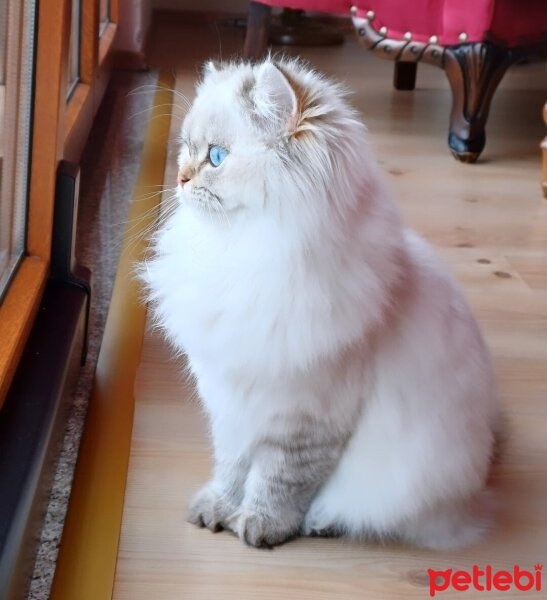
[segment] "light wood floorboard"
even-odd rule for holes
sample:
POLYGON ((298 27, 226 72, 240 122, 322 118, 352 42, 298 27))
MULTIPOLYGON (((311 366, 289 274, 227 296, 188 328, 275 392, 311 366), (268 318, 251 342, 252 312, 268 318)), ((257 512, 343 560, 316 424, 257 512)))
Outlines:
MULTIPOLYGON (((514 67, 495 96, 488 129, 488 141, 483 160, 477 165, 460 165, 449 154, 445 143, 450 97, 443 73, 420 65, 415 93, 392 91, 392 64, 369 55, 350 39, 343 48, 306 50, 304 54, 318 68, 345 80, 354 92, 353 101, 365 116, 373 143, 408 222, 432 242, 459 279, 483 329, 494 358, 501 399, 507 416, 510 435, 502 462, 493 477, 503 503, 499 527, 487 540, 472 549, 442 554, 399 547, 363 546, 341 540, 299 540, 269 552, 249 549, 227 533, 214 535, 184 522, 187 500, 208 477, 211 465, 207 428, 190 384, 184 381, 179 365, 161 339, 149 329, 135 386, 136 404, 130 466, 114 596, 115 600, 245 599, 322 600, 429 598, 427 568, 469 568, 474 564, 507 568, 517 564, 528 569, 547 560, 547 206, 541 195, 539 143, 542 137, 541 108, 547 95, 544 65, 514 67)), ((152 34, 151 63, 178 69, 178 90, 191 98, 197 62, 219 46, 215 30, 181 29, 165 23, 152 34)), ((220 31, 226 55, 241 43, 241 35, 220 31)), ((174 182, 175 152, 173 147, 165 183, 174 182)), ((486 595, 493 600, 514 597, 515 592, 492 592, 486 595)), ((467 592, 465 598, 484 597, 480 593, 467 592)), ((440 597, 455 597, 458 592, 444 592, 440 597)))

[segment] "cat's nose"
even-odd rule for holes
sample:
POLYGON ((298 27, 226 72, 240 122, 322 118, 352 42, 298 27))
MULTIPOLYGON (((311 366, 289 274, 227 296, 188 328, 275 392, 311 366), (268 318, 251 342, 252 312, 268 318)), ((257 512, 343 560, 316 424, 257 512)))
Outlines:
POLYGON ((194 174, 194 169, 192 168, 187 167, 185 168, 180 168, 178 172, 178 183, 182 186, 184 186, 187 182, 191 180, 194 174))

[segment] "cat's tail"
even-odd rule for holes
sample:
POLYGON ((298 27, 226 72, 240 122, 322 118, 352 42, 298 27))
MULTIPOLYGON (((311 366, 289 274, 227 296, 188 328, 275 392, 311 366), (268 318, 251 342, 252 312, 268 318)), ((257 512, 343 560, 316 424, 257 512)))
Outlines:
POLYGON ((487 486, 467 501, 457 503, 452 502, 443 504, 429 510, 410 522, 405 523, 400 532, 401 536, 404 541, 420 547, 436 550, 450 550, 474 545, 489 533, 494 527, 497 520, 496 516, 500 508, 498 498, 493 488, 487 486))
POLYGON ((470 546, 478 542, 492 530, 498 520, 502 505, 500 495, 496 489, 498 468, 506 451, 509 435, 509 430, 506 414, 499 412, 492 427, 493 441, 489 470, 485 487, 466 501, 450 502, 431 508, 419 517, 403 527, 403 538, 414 545, 437 550, 446 550, 470 546))

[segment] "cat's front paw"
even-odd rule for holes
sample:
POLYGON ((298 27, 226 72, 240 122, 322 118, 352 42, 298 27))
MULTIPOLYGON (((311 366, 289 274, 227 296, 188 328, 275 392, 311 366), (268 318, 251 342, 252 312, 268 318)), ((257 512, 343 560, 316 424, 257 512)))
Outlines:
POLYGON ((274 516, 264 513, 244 510, 240 515, 237 527, 237 532, 241 540, 251 546, 258 548, 270 548, 288 541, 297 536, 299 529, 299 521, 295 519, 295 515, 287 515, 285 519, 281 516, 274 516))
POLYGON ((191 523, 200 527, 205 527, 215 533, 221 531, 226 528, 230 528, 230 521, 236 511, 236 507, 222 496, 210 485, 206 485, 194 497, 189 506, 187 520, 191 523))

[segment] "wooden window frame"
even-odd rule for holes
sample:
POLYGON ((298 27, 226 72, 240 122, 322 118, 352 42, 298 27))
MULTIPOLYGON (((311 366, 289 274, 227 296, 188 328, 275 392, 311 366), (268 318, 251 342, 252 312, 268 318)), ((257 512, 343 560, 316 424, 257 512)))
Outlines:
POLYGON ((99 38, 99 27, 100 4, 99 0, 82 0, 81 19, 80 78, 67 104, 67 129, 64 153, 64 158, 78 163, 95 115, 106 89, 112 67, 112 49, 118 26, 119 7, 118 0, 111 0, 110 13, 110 21, 102 34, 99 38))
POLYGON ((35 79, 33 103, 33 119, 26 248, 26 252, 0 305, 0 407, 3 402, 37 312, 49 273, 57 165, 62 158, 78 163, 98 108, 107 85, 112 65, 112 50, 117 28, 119 9, 118 0, 111 0, 110 21, 99 40, 99 0, 82 0, 82 25, 80 59, 80 79, 68 101, 66 97, 68 70, 71 6, 70 0, 40 0, 37 17, 35 79))
POLYGON ((61 134, 62 126, 61 95, 65 95, 68 52, 68 19, 70 15, 68 8, 68 0, 41 0, 38 10, 36 48, 35 78, 30 180, 28 200, 28 222, 26 252, 0 306, 0 338, 2 342, 0 353, 0 403, 5 396, 32 325, 47 278, 50 252, 56 165, 61 156, 61 134))

